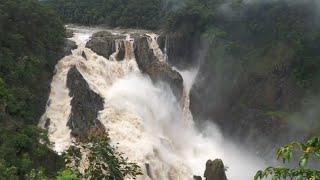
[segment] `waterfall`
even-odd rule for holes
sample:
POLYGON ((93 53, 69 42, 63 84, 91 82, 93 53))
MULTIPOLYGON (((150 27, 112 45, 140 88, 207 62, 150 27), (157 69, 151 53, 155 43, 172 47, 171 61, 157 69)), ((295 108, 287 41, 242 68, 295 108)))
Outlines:
MULTIPOLYGON (((202 134, 195 129, 192 115, 189 109, 190 102, 189 93, 198 69, 179 71, 184 79, 183 105, 176 99, 167 83, 155 83, 146 75, 141 73, 135 60, 134 47, 134 41, 128 32, 124 39, 116 42, 116 51, 110 56, 110 60, 98 55, 84 46, 96 29, 74 28, 74 35, 71 39, 77 43, 78 48, 73 50, 72 54, 61 59, 56 66, 56 71, 51 84, 51 91, 45 113, 42 117, 39 126, 44 127, 48 126, 49 140, 54 143, 53 149, 58 152, 63 152, 74 142, 70 134, 70 129, 67 125, 71 109, 69 91, 66 84, 68 70, 73 66, 77 68, 92 90, 101 96, 104 100, 104 109, 99 112, 98 119, 105 127, 111 140, 111 143, 131 161, 138 163, 145 174, 137 178, 143 180, 183 180, 192 179, 193 175, 203 175, 205 164, 208 159, 222 158, 230 169, 226 172, 230 179, 241 180, 252 179, 254 172, 262 166, 258 159, 249 155, 246 151, 239 146, 225 140, 214 125, 209 124, 202 134), (115 61, 121 42, 125 47, 125 53, 124 60, 115 61), (86 59, 81 55, 85 53, 86 59)), ((157 34, 147 34, 149 46, 159 61, 166 63, 166 55, 162 52, 157 43, 157 34)), ((115 34, 115 30, 109 30, 115 34)))
POLYGON ((154 33, 148 33, 146 34, 148 37, 148 41, 149 47, 153 50, 154 54, 158 59, 161 62, 166 62, 166 54, 162 52, 163 51, 159 48, 158 41, 157 43, 158 39, 159 35, 158 35, 154 33))

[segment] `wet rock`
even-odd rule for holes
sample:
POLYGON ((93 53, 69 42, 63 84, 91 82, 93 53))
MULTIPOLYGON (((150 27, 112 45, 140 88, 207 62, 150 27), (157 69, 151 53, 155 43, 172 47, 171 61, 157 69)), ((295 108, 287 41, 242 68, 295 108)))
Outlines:
POLYGON ((48 129, 51 123, 51 122, 50 118, 47 118, 44 125, 45 129, 48 129))
POLYGON ((77 69, 74 67, 69 70, 67 78, 67 86, 70 90, 69 94, 72 98, 71 103, 72 108, 71 111, 71 115, 69 120, 67 124, 72 131, 72 135, 76 137, 81 137, 86 136, 90 129, 95 128, 100 128, 98 129, 104 128, 103 126, 97 119, 98 112, 103 109, 103 100, 100 96, 90 89, 88 84, 77 69))
POLYGON ((84 51, 83 51, 81 55, 82 55, 83 58, 87 60, 87 57, 84 51))
MULTIPOLYGON (((126 39, 124 35, 115 35, 107 31, 102 31, 94 34, 93 35, 86 45, 87 48, 89 48, 95 52, 99 55, 103 56, 108 59, 112 53, 113 54, 116 50, 116 40, 122 39, 126 39)), ((121 57, 124 57, 124 45, 120 44, 120 50, 118 56, 119 59, 123 58, 121 57)))
POLYGON ((136 60, 140 70, 144 73, 148 74, 153 81, 157 81, 160 80, 168 83, 170 86, 174 94, 177 98, 179 100, 181 99, 183 90, 183 81, 182 77, 177 71, 173 70, 171 66, 167 63, 163 62, 160 62, 154 54, 152 49, 150 49, 147 41, 147 37, 142 36, 144 37, 135 38, 135 43, 134 45, 136 60))
POLYGON ((145 164, 146 170, 148 177, 150 177, 151 180, 152 178, 152 176, 150 164, 147 163, 145 164))
POLYGON ((194 67, 194 65, 198 62, 200 42, 197 38, 188 37, 188 36, 176 33, 170 33, 159 37, 159 41, 162 41, 162 45, 163 47, 166 43, 167 53, 168 59, 170 63, 176 67, 181 68, 194 67))
POLYGON ((208 160, 206 164, 206 169, 204 173, 205 180, 227 180, 227 178, 225 172, 225 168, 222 160, 220 159, 215 159, 214 161, 208 160))
POLYGON ((202 177, 200 176, 193 176, 193 179, 196 180, 202 180, 202 177))
POLYGON ((77 46, 75 42, 71 40, 67 39, 65 39, 64 45, 64 49, 62 54, 61 57, 62 59, 62 57, 70 55, 72 52, 71 52, 72 50, 77 48, 77 46))
POLYGON ((74 34, 73 30, 69 29, 66 29, 66 37, 69 38, 73 37, 73 32, 74 34))
POLYGON ((157 40, 157 42, 159 46, 160 49, 164 52, 165 51, 166 43, 167 39, 166 34, 163 33, 162 35, 161 33, 157 40))

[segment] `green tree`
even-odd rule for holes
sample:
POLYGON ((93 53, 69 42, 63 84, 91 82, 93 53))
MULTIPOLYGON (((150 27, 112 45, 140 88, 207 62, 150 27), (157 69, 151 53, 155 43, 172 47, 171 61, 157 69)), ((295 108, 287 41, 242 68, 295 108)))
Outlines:
POLYGON ((305 143, 297 142, 293 142, 285 146, 280 148, 277 152, 277 159, 283 160, 283 163, 287 163, 291 162, 294 157, 294 153, 298 150, 300 156, 298 164, 298 167, 294 168, 278 167, 269 167, 262 171, 258 171, 255 176, 254 180, 259 180, 271 176, 273 180, 283 180, 287 179, 306 180, 316 180, 320 179, 320 170, 308 168, 308 163, 310 159, 314 158, 318 161, 320 161, 320 137, 316 137, 309 140, 305 143))
POLYGON ((55 13, 50 9, 41 5, 38 0, 3 0, 0 4, 0 179, 34 179, 42 176, 55 177, 58 170, 64 166, 63 159, 47 147, 50 145, 47 140, 46 133, 37 128, 37 124, 47 99, 48 87, 48 83, 51 79, 54 66, 60 57, 62 52, 65 33, 64 26, 55 13))
POLYGON ((70 169, 67 169, 63 170, 59 172, 58 171, 58 176, 55 178, 58 180, 77 180, 81 179, 79 174, 78 172, 74 172, 74 171, 70 169))
POLYGON ((138 175, 142 175, 141 170, 139 166, 135 163, 128 162, 128 159, 123 157, 123 154, 117 152, 115 148, 109 144, 110 140, 107 135, 103 132, 91 132, 86 142, 88 143, 81 143, 77 145, 70 148, 66 154, 68 161, 67 161, 73 168, 73 173, 78 171, 77 167, 80 167, 81 161, 89 161, 89 165, 84 171, 83 177, 86 179, 112 179, 121 180, 125 177, 135 178, 138 175), (83 155, 80 150, 86 151, 86 159, 83 159, 83 155))

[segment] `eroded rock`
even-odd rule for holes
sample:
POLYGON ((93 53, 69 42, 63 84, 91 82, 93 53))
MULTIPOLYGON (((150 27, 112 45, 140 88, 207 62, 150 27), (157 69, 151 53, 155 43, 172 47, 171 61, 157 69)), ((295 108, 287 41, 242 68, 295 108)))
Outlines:
POLYGON ((90 89, 88 84, 77 69, 78 68, 74 67, 69 70, 68 74, 67 85, 70 91, 69 94, 72 98, 71 103, 72 108, 71 111, 71 115, 69 120, 67 124, 72 130, 72 135, 76 137, 83 137, 88 133, 90 129, 95 128, 103 129, 103 126, 97 119, 98 112, 103 109, 103 100, 100 96, 90 89))
POLYGON ((220 159, 215 159, 214 161, 210 160, 207 161, 206 165, 206 169, 204 173, 205 180, 227 180, 227 178, 225 172, 225 168, 222 160, 220 159))
POLYGON ((147 37, 141 37, 137 39, 135 39, 135 47, 134 45, 135 51, 136 61, 137 61, 139 68, 142 72, 148 74, 151 78, 152 80, 156 81, 160 80, 168 83, 170 86, 174 94, 177 98, 179 100, 181 99, 183 90, 183 81, 182 77, 177 71, 173 70, 171 66, 167 63, 163 62, 160 62, 154 54, 152 49, 150 49, 147 41, 147 37))
MULTIPOLYGON (((103 56, 108 59, 109 59, 110 55, 116 52, 116 40, 122 39, 126 39, 124 35, 115 35, 107 31, 102 31, 94 34, 93 35, 86 45, 87 48, 89 48, 99 55, 103 56)), ((118 56, 119 56, 117 60, 122 60, 124 56, 124 47, 123 43, 121 43, 119 48, 120 48, 118 56)))

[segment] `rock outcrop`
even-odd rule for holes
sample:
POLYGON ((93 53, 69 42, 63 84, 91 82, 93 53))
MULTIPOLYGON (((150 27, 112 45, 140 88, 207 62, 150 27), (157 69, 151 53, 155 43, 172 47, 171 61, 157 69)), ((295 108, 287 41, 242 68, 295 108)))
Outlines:
POLYGON ((159 47, 164 51, 165 49, 167 54, 169 63, 175 66, 175 67, 182 68, 194 67, 194 65, 198 63, 199 51, 200 42, 198 38, 190 37, 177 33, 163 33, 159 36, 158 41, 159 47))
POLYGON ((164 62, 160 62, 154 54, 152 49, 150 49, 148 45, 147 39, 148 38, 143 36, 135 39, 135 45, 134 45, 136 60, 140 70, 144 73, 148 74, 153 81, 157 81, 160 80, 168 83, 170 86, 174 94, 177 98, 179 100, 181 99, 183 90, 183 81, 182 77, 177 71, 173 70, 171 66, 168 63, 164 62))
POLYGON ((71 55, 72 51, 71 53, 72 50, 77 48, 77 46, 75 42, 71 40, 67 39, 65 39, 63 53, 61 56, 63 57, 69 55, 71 55))
POLYGON ((206 168, 204 174, 205 180, 227 180, 227 178, 225 172, 225 167, 222 160, 220 159, 215 159, 214 161, 210 160, 208 160, 206 164, 206 168))
MULTIPOLYGON (((182 96, 183 90, 183 80, 181 75, 171 67, 168 63, 164 62, 160 62, 155 55, 152 49, 150 49, 146 35, 142 34, 132 34, 130 37, 134 39, 134 52, 136 60, 140 70, 144 73, 149 75, 154 82, 159 81, 163 81, 168 83, 177 99, 180 100, 182 96)), ((102 31, 94 34, 91 39, 87 44, 86 47, 89 48, 98 54, 108 59, 112 54, 118 50, 116 60, 123 60, 125 55, 125 51, 126 51, 124 43, 125 37, 124 35, 115 35, 111 33, 106 31, 102 31)))
POLYGON ((72 129, 72 135, 76 137, 84 137, 88 133, 90 129, 95 128, 104 129, 103 125, 97 120, 97 116, 99 111, 103 109, 103 99, 97 94, 91 90, 88 84, 77 69, 76 67, 72 67, 68 73, 67 86, 70 90, 69 94, 72 98, 71 103, 72 108, 71 111, 71 115, 67 125, 72 129))
POLYGON ((118 40, 122 40, 126 38, 125 37, 124 35, 115 35, 107 31, 103 31, 93 34, 93 35, 86 45, 86 47, 92 50, 99 55, 106 57, 104 58, 109 58, 116 50, 117 46, 115 41, 119 41, 119 44, 119 48, 118 46, 119 51, 118 56, 114 58, 116 58, 118 60, 123 60, 125 52, 124 44, 123 41, 120 41, 118 40))

